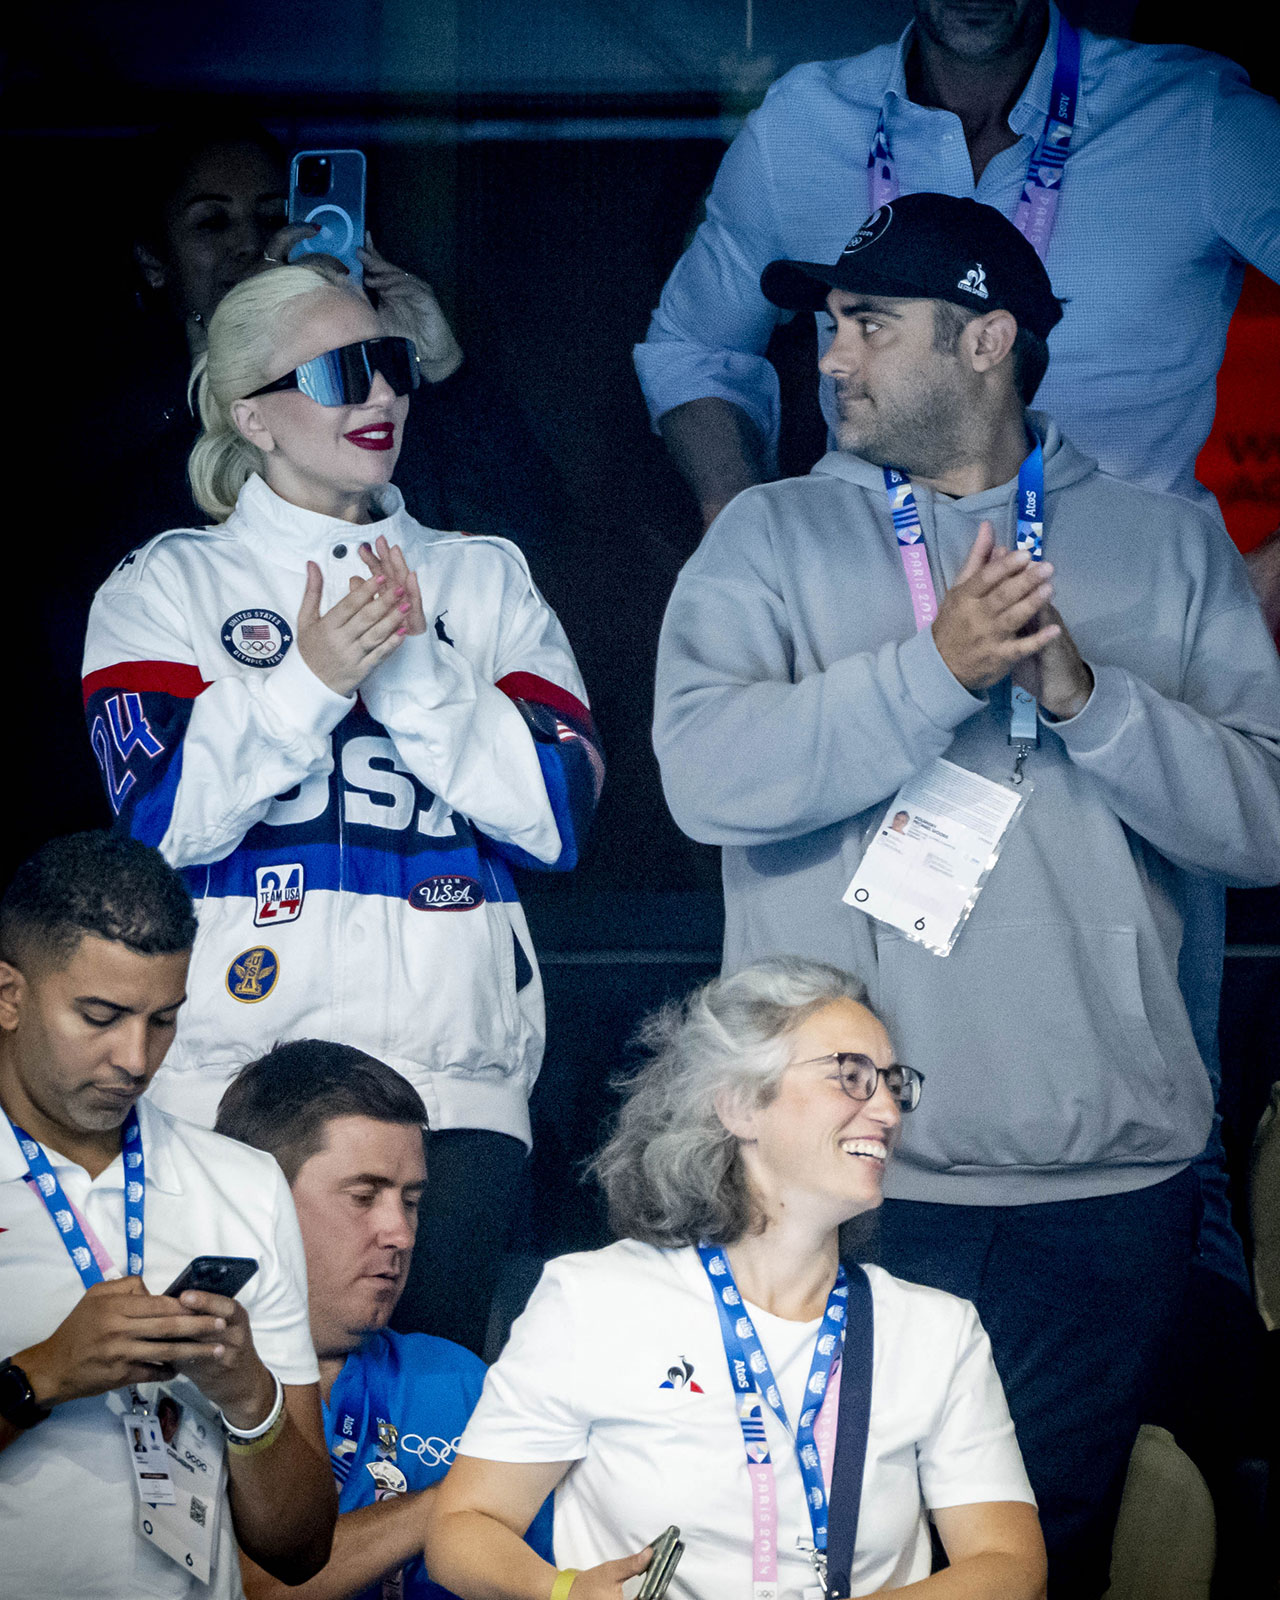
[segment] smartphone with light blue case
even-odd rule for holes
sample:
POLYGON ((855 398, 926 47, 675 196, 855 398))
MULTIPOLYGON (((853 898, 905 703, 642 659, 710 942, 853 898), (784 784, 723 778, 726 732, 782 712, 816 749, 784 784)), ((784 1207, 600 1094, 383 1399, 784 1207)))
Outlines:
POLYGON ((357 285, 362 285, 363 269, 356 252, 365 242, 366 161, 363 152, 357 149, 305 150, 295 154, 291 164, 287 219, 290 225, 311 223, 321 231, 297 244, 290 253, 290 262, 297 262, 308 254, 326 254, 342 262, 357 285))

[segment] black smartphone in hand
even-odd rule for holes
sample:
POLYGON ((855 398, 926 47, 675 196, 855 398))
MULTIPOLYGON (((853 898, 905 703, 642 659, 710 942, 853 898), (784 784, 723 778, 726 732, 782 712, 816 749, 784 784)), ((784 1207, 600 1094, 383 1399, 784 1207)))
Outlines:
POLYGON ((673 1524, 658 1539, 652 1542, 653 1555, 644 1575, 643 1582, 635 1600, 662 1600, 685 1547, 679 1537, 679 1529, 673 1524))
POLYGON ((258 1262, 252 1258, 207 1255, 193 1258, 164 1293, 175 1298, 189 1290, 234 1297, 258 1270, 258 1262))

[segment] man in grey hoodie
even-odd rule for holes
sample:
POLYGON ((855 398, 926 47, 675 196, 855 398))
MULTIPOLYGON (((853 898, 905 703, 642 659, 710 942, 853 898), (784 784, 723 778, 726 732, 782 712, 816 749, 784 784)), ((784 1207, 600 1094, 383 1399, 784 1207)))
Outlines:
POLYGON ((723 847, 727 971, 780 952, 826 959, 863 977, 901 1055, 930 1080, 887 1179, 880 1258, 891 1271, 974 1299, 990 1334, 1046 1529, 1053 1594, 1079 1600, 1106 1589, 1109 1540, 1145 1377, 1176 1306, 1194 1243, 1197 1185, 1188 1167, 1206 1144, 1213 1101, 1177 981, 1183 914, 1195 874, 1251 885, 1280 880, 1280 666, 1238 555, 1212 519, 1190 502, 1113 480, 1072 447, 1047 416, 1025 411, 1048 361, 1044 338, 1061 313, 1036 252, 998 212, 969 200, 914 194, 879 209, 834 265, 773 262, 761 280, 766 294, 787 309, 827 308, 836 336, 821 365, 836 381, 840 445, 806 477, 750 488, 725 508, 680 576, 665 619, 659 654, 655 740, 670 810, 688 835, 723 847), (998 785, 1022 778, 1030 796, 946 958, 841 900, 898 789, 940 757, 998 785), (1031 728, 1011 722, 1015 687, 1039 701, 1031 728), (1036 515, 1025 515, 1034 469, 1044 474, 1036 515))

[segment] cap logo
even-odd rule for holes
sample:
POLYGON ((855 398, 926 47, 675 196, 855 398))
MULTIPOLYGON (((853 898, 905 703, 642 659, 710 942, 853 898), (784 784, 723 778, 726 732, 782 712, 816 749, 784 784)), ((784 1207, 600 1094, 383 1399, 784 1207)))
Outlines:
POLYGON ((958 289, 965 291, 985 300, 989 297, 985 279, 985 272, 980 264, 971 268, 957 284, 958 289))
POLYGON ((878 208, 864 223, 842 251, 842 256, 846 256, 866 248, 883 236, 892 219, 893 209, 891 204, 885 204, 878 208))

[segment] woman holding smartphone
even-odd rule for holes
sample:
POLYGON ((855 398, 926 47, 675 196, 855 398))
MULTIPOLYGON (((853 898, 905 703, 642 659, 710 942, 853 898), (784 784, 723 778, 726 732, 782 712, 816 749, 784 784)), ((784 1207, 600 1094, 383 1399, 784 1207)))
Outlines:
POLYGON ((788 1600, 891 1589, 920 1599, 1035 1600, 1044 1594, 1045 1556, 1036 1511, 986 1337, 971 1303, 839 1261, 840 1225, 880 1205, 883 1174, 901 1120, 921 1094, 921 1077, 899 1063, 857 980, 819 963, 781 958, 710 983, 648 1024, 649 1061, 629 1085, 617 1132, 597 1160, 619 1244, 551 1262, 487 1383, 432 1510, 427 1547, 433 1575, 465 1600, 619 1600, 648 1562, 655 1533, 675 1523, 685 1547, 668 1592, 695 1600, 788 1600), (517 1537, 554 1488, 556 1572, 517 1537), (865 1445, 855 1438, 851 1391, 860 1371, 871 1371, 865 1445), (852 1568, 822 1576, 830 1533, 832 1556, 857 1519, 852 1568), (948 1553, 950 1569, 931 1577, 930 1518, 948 1553), (853 1449, 863 1488, 839 1499, 853 1449))
POLYGON ((352 1044, 396 1066, 423 1095, 435 1133, 431 1187, 404 1307, 407 1323, 479 1348, 529 1132, 527 1098, 541 1061, 544 1029, 542 991, 511 867, 569 870, 577 861, 603 773, 581 680, 566 639, 514 546, 502 539, 439 533, 412 520, 391 480, 418 371, 412 340, 386 334, 365 296, 306 265, 268 267, 230 290, 213 315, 195 381, 203 427, 189 462, 193 493, 213 525, 167 532, 126 557, 98 593, 90 618, 83 683, 90 737, 119 827, 156 846, 189 877, 200 923, 178 1036, 150 1093, 168 1111, 211 1126, 222 1091, 237 1068, 283 1039, 318 1036, 352 1044))

